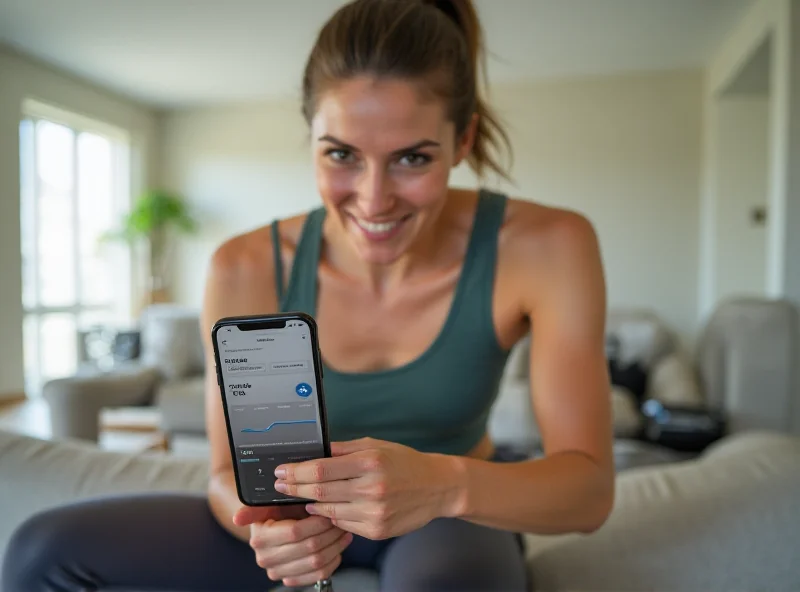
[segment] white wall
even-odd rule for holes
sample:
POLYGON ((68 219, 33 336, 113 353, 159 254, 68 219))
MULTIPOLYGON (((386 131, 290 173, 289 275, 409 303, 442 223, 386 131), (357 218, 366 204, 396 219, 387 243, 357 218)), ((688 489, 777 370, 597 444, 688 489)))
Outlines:
MULTIPOLYGON (((610 306, 652 306, 689 342, 695 331, 697 282, 697 218, 700 164, 702 75, 694 72, 674 72, 576 80, 532 85, 494 87, 492 100, 509 126, 515 148, 514 195, 580 210, 588 215, 599 232, 607 272, 610 306)), ((306 141, 306 131, 296 103, 182 111, 165 117, 163 139, 164 162, 167 184, 183 192, 209 221, 202 235, 184 243, 178 254, 174 293, 181 302, 200 307, 206 265, 213 248, 226 237, 318 204, 306 141)), ((465 186, 473 182, 468 170, 457 170, 452 181, 465 186)))
POLYGON ((292 102, 183 110, 165 117, 161 139, 163 178, 165 185, 179 191, 187 200, 201 222, 202 232, 177 244, 170 289, 176 300, 195 307, 200 307, 208 259, 216 246, 232 235, 269 223, 274 217, 285 217, 302 212, 321 203, 315 185, 305 124, 300 114, 299 104, 292 102))
POLYGON ((21 301, 19 124, 23 99, 31 98, 128 130, 131 134, 134 152, 133 174, 140 182, 136 185, 155 179, 155 166, 157 155, 155 150, 156 116, 148 110, 80 81, 20 56, 0 46, 0 335, 4 336, 0 350, 0 398, 20 395, 23 390, 22 306, 21 301))
POLYGON ((719 203, 717 211, 717 232, 715 238, 715 292, 717 301, 740 295, 765 296, 767 287, 766 260, 766 226, 752 221, 751 214, 754 207, 766 207, 768 187, 768 143, 769 103, 766 97, 727 97, 721 100, 716 115, 719 119, 718 127, 719 165, 719 203))

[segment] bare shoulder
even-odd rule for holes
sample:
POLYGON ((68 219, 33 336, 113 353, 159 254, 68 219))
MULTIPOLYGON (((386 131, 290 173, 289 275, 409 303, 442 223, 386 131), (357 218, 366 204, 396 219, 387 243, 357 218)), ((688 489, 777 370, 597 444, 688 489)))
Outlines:
MULTIPOLYGON (((277 310, 275 250, 273 244, 271 225, 266 225, 229 238, 219 245, 212 254, 208 265, 203 306, 205 321, 223 316, 265 313, 277 310)), ((278 222, 280 248, 283 261, 288 264, 293 256, 305 215, 283 219, 278 222)))
POLYGON ((537 311, 551 310, 553 306, 570 306, 574 309, 584 305, 575 303, 579 295, 588 302, 587 306, 600 311, 605 304, 605 281, 599 242, 595 229, 586 216, 571 210, 548 206, 525 200, 511 199, 508 204, 506 220, 500 237, 499 266, 508 282, 522 313, 529 317, 537 311))
POLYGON ((506 219, 501 239, 509 255, 522 257, 531 264, 543 264, 564 263, 575 258, 594 258, 599 251, 597 235, 593 225, 583 214, 572 210, 554 207, 520 199, 509 199, 506 219))
MULTIPOLYGON (((228 281, 232 280, 247 281, 262 276, 265 270, 274 270, 274 253, 271 225, 266 225, 256 229, 234 236, 226 240, 217 247, 212 255, 210 265, 210 271, 213 277, 228 281)), ((292 253, 299 237, 305 215, 301 215, 278 221, 279 235, 281 250, 287 249, 292 253)))

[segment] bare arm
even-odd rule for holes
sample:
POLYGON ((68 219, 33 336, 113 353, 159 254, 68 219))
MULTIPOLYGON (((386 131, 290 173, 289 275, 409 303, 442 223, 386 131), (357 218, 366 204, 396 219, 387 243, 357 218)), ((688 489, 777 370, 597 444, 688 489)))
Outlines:
POLYGON ((250 536, 250 528, 246 526, 235 526, 232 520, 233 516, 243 505, 237 495, 224 415, 219 387, 216 381, 215 365, 211 339, 211 328, 220 317, 273 312, 277 309, 273 277, 272 250, 268 243, 264 242, 262 251, 255 256, 248 253, 245 239, 238 238, 220 247, 213 257, 209 267, 205 290, 201 323, 206 357, 206 373, 205 396, 206 428, 210 446, 210 476, 208 490, 209 504, 212 512, 220 524, 235 536, 246 542, 250 536))
POLYGON ((603 343, 606 311, 605 285, 598 245, 593 229, 583 218, 570 214, 557 222, 544 254, 540 253, 526 277, 535 278, 536 288, 531 284, 524 303, 531 321, 532 340, 530 370, 533 403, 545 450, 544 459, 503 464, 461 457, 448 458, 457 487, 448 514, 489 526, 538 533, 591 532, 603 524, 613 504, 614 482, 609 384, 603 343))

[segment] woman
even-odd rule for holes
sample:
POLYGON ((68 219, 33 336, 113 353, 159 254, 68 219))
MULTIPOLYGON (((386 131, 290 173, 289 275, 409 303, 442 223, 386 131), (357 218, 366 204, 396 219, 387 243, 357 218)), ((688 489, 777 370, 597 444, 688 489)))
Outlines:
POLYGON ((303 111, 310 126, 314 165, 323 208, 227 240, 215 253, 209 269, 202 321, 204 336, 219 317, 300 309, 317 317, 323 358, 333 457, 279 467, 277 488, 318 501, 295 509, 243 508, 236 494, 225 426, 208 342, 207 422, 212 452, 208 500, 155 496, 91 502, 53 511, 34 519, 19 532, 10 556, 37 556, 36 569, 22 570, 9 560, 5 574, 8 590, 110 585, 195 590, 263 590, 280 582, 292 586, 312 584, 345 565, 378 569, 383 590, 526 590, 525 566, 519 533, 591 532, 605 521, 613 501, 609 397, 603 343, 606 292, 597 244, 591 225, 580 215, 485 191, 449 189, 449 171, 465 159, 480 175, 487 168, 503 173, 494 154, 505 136, 476 91, 481 29, 470 1, 358 0, 340 9, 322 29, 305 69, 303 111), (534 404, 547 455, 544 459, 501 463, 486 433, 487 420, 509 349, 529 331, 532 336, 531 370, 534 404), (382 405, 368 404, 379 391, 382 405))

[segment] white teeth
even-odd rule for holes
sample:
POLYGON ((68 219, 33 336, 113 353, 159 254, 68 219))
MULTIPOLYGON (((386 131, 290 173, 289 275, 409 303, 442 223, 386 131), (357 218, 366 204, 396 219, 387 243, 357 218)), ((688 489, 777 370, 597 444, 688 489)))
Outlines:
POLYGON ((385 223, 372 223, 358 219, 357 221, 358 225, 369 232, 376 233, 382 233, 390 231, 398 225, 400 221, 396 221, 385 223))

